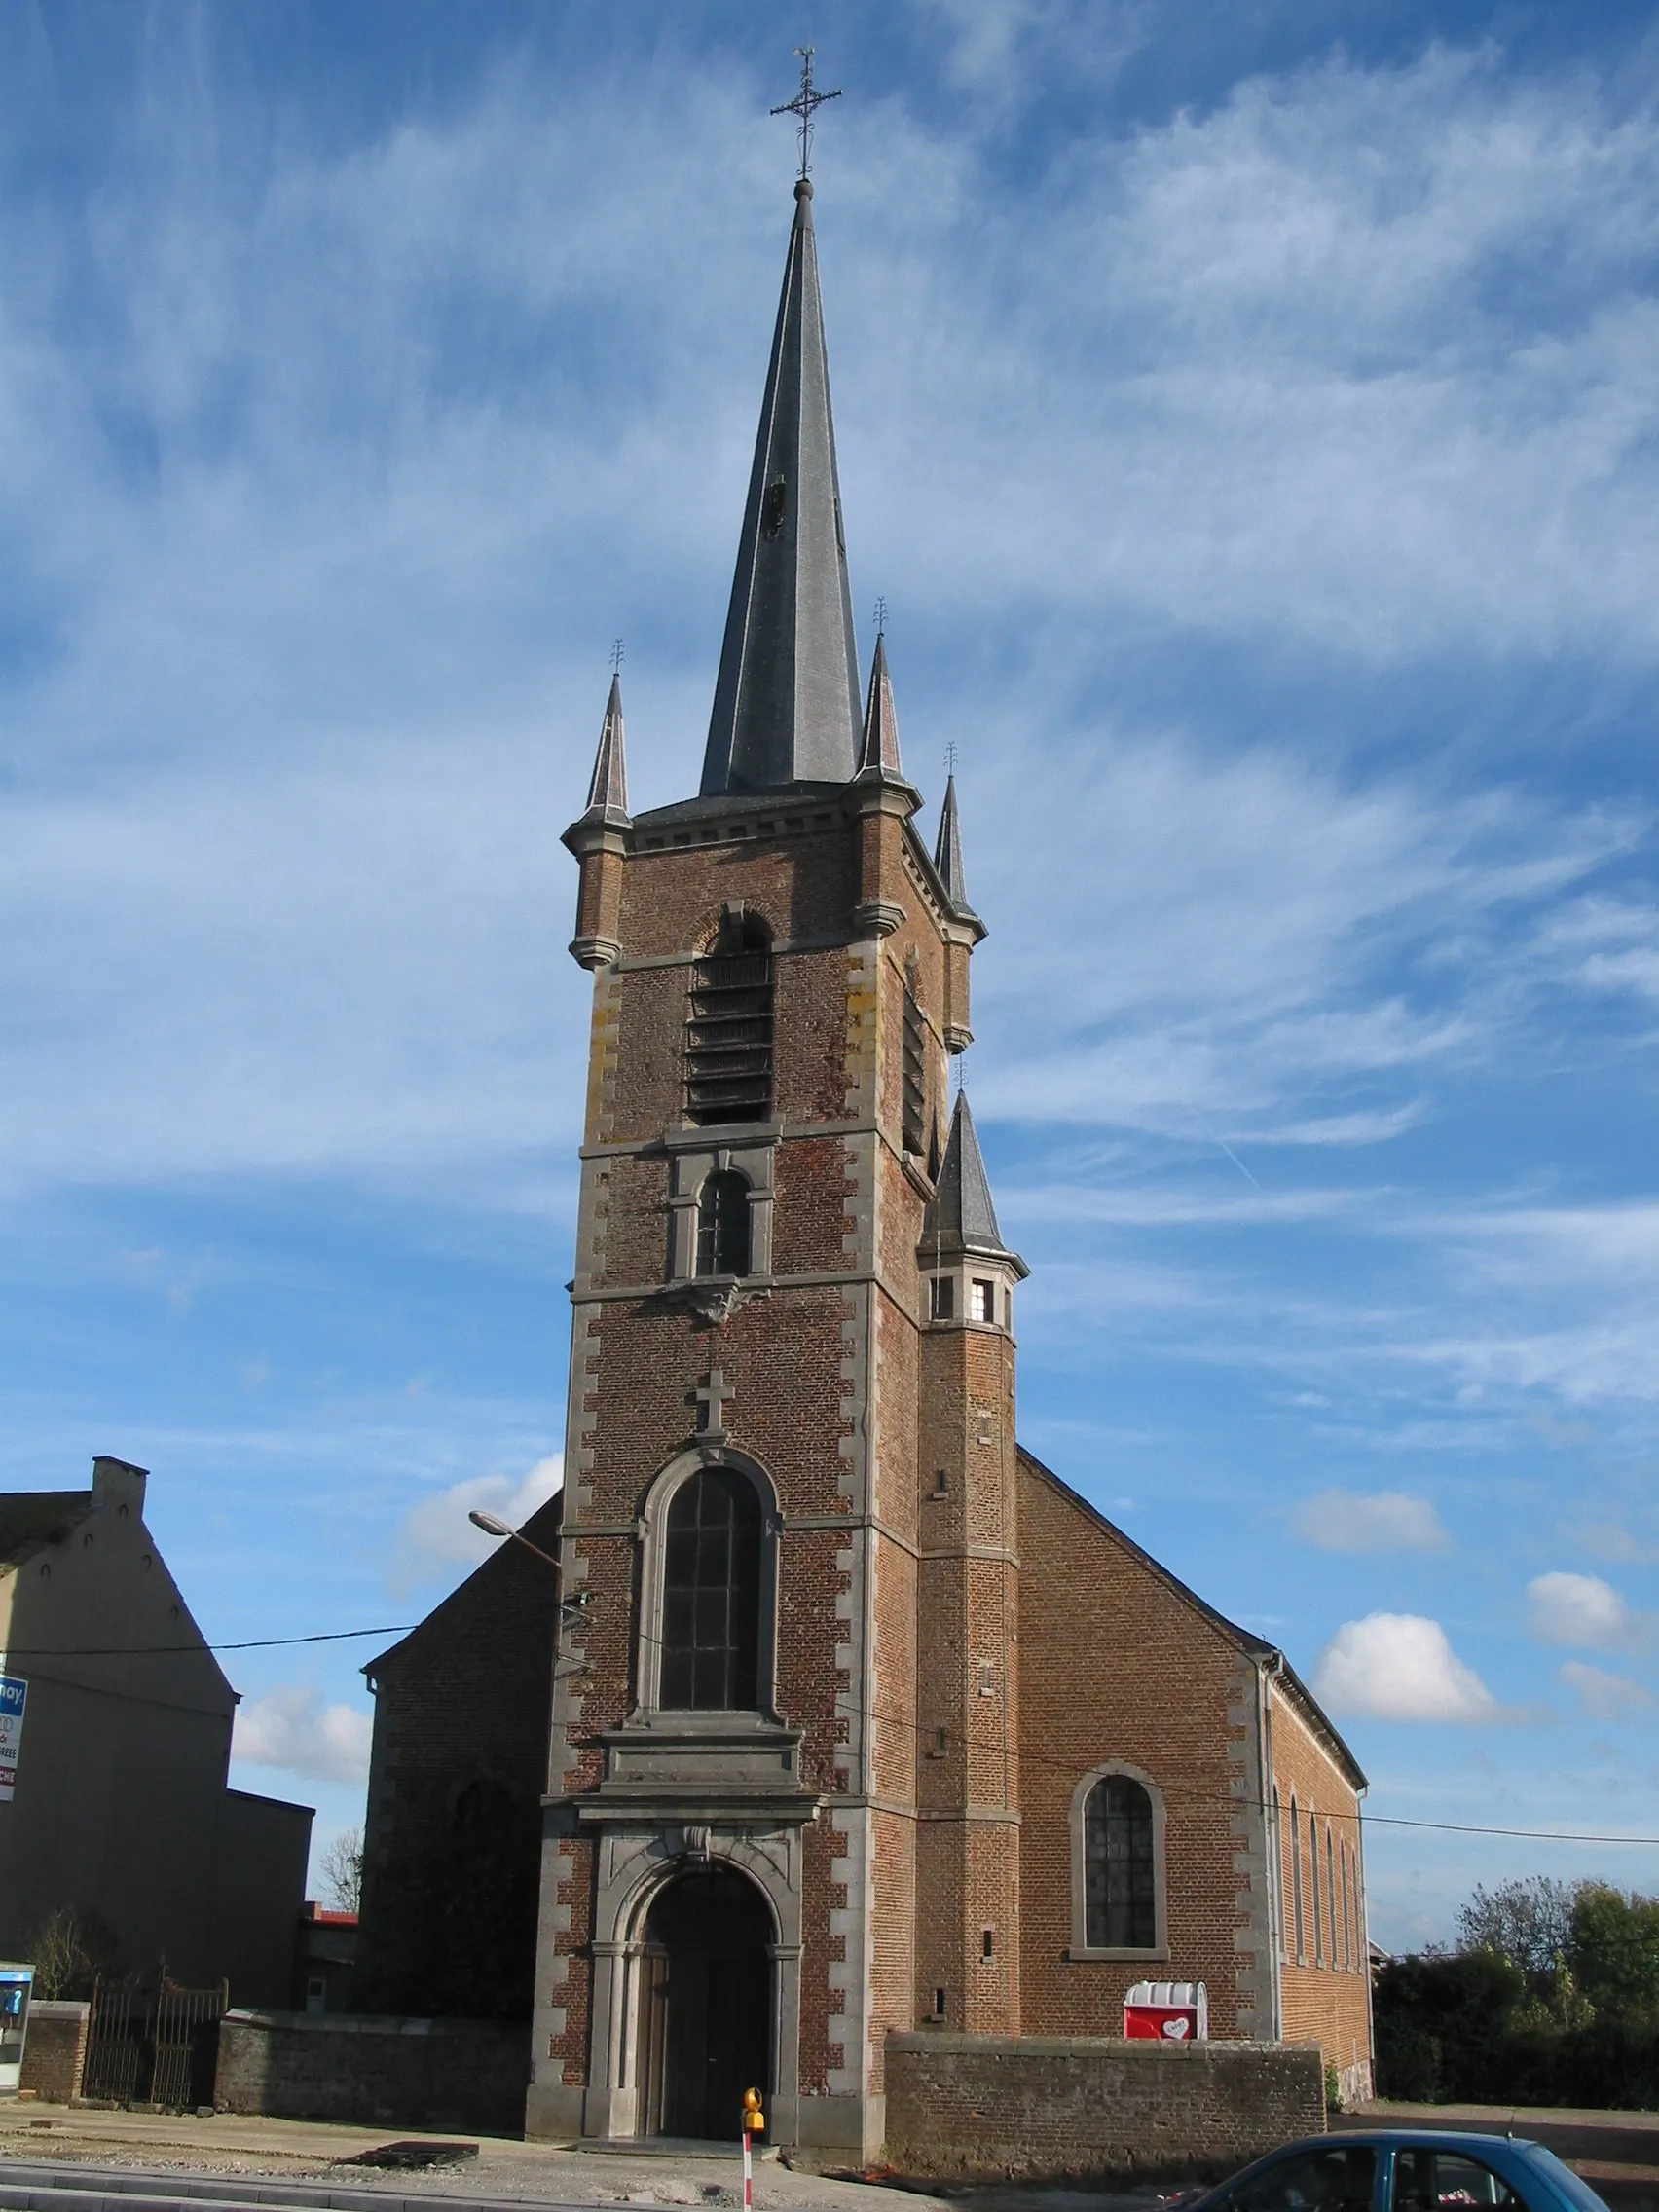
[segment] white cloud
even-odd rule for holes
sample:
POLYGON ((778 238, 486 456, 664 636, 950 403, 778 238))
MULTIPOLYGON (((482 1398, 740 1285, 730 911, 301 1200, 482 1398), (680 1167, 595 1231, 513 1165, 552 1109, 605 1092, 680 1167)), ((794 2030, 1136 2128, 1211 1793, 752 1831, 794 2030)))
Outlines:
POLYGON ((1567 1571, 1551 1571, 1535 1578, 1528 1586, 1529 1624, 1533 1635, 1545 1642, 1608 1650, 1626 1647, 1644 1639, 1647 1623, 1630 1607, 1621 1594, 1601 1577, 1567 1571))
POLYGON ((1567 1661, 1559 1669, 1560 1678, 1578 1695, 1584 1711, 1595 1718, 1607 1721, 1627 1719, 1659 1704, 1659 1699, 1645 1685, 1630 1677, 1614 1675, 1584 1662, 1567 1661))
POLYGON ((373 1731, 372 1715, 344 1704, 324 1705, 322 1693, 314 1688, 283 1685, 272 1689, 239 1706, 234 1723, 233 1757, 325 1783, 358 1784, 367 1778, 373 1731))
POLYGON ((400 1593, 458 1566, 472 1568, 493 1553, 501 1541, 476 1529, 467 1518, 471 1510, 488 1510, 517 1528, 560 1490, 563 1471, 562 1455, 544 1456, 518 1482, 502 1474, 466 1479, 424 1499, 408 1511, 399 1528, 391 1580, 400 1593))
POLYGON ((1333 1552, 1371 1553, 1393 1551, 1441 1552, 1450 1548, 1450 1539, 1431 1500, 1392 1492, 1363 1494, 1333 1488, 1293 1507, 1290 1518, 1296 1533, 1318 1548, 1333 1552))
POLYGON ((1427 1617, 1379 1612, 1343 1625, 1317 1657, 1312 1676, 1313 1693, 1337 1714, 1399 1721, 1487 1723, 1508 1717, 1477 1674, 1456 1655, 1441 1624, 1427 1617))

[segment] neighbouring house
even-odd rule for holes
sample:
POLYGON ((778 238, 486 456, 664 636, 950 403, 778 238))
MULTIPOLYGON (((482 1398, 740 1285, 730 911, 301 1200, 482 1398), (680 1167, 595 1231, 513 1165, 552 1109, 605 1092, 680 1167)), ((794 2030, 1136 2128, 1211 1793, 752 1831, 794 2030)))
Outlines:
POLYGON ((355 1911, 330 1909, 312 1899, 301 1905, 295 1943, 292 2009, 309 2012, 343 2012, 350 2009, 352 1973, 357 1944, 358 1917, 355 1911))
POLYGON ((236 1693, 203 1637, 144 1521, 147 1472, 116 1457, 96 1457, 91 1490, 0 1494, 0 1665, 28 1685, 13 1797, 0 1805, 0 1955, 22 1960, 47 1915, 71 1906, 101 1933, 124 1970, 203 1987, 228 1980, 233 2003, 285 2005, 292 1984, 295 1922, 304 1896, 313 1809, 227 1787, 236 1693))

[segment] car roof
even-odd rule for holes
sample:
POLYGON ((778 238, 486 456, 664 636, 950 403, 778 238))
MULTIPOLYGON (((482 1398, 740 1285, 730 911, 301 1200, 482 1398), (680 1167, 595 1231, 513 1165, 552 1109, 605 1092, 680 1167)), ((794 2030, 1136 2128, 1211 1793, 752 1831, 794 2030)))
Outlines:
POLYGON ((1325 2135, 1309 2137, 1284 2148, 1301 2150, 1329 2147, 1349 2143, 1379 2148, 1393 2147, 1459 2148, 1482 2152, 1537 2147, 1532 2139, 1516 2135, 1475 2131, 1443 2129, 1430 2125, 1418 2128, 1335 2129, 1325 2135))

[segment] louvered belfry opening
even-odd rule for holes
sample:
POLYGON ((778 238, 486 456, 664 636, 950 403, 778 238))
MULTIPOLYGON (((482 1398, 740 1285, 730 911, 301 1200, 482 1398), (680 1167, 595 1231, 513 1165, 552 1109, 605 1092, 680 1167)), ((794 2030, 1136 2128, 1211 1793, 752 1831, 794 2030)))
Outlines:
POLYGON ((757 917, 728 914, 711 949, 693 964, 686 1050, 686 1112, 693 1124, 706 1125, 761 1121, 769 1117, 772 1098, 773 1017, 773 965, 769 933, 757 917))

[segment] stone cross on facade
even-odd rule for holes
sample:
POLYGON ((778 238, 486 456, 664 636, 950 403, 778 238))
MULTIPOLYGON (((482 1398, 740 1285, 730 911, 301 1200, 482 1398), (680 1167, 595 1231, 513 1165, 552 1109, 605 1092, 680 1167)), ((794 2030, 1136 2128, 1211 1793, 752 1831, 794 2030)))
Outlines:
POLYGON ((712 1442, 724 1442, 726 1433, 724 1422, 724 1401, 735 1396, 735 1387, 727 1383, 720 1368, 711 1368, 703 1383, 692 1394, 698 1403, 698 1434, 712 1442))

